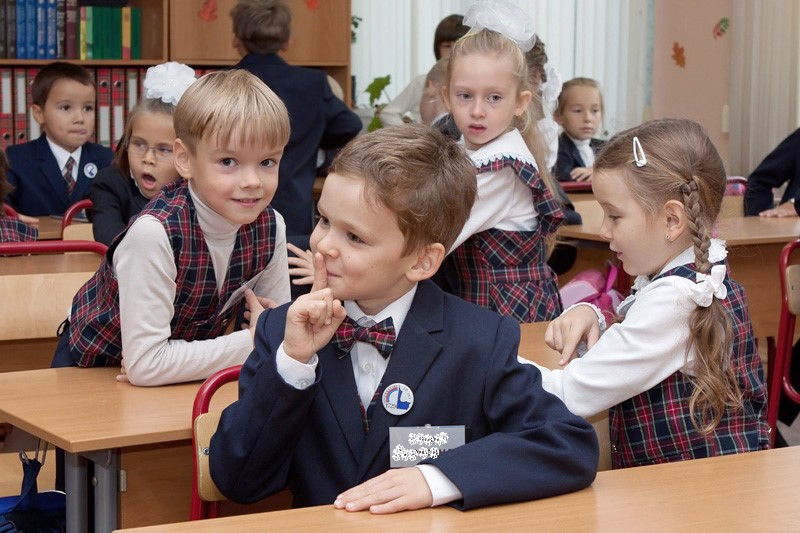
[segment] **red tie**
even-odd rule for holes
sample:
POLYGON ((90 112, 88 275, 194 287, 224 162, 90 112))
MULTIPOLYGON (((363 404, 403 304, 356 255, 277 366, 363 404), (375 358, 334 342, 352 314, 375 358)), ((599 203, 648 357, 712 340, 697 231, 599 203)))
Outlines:
POLYGON ((75 181, 72 176, 72 172, 75 164, 75 160, 70 156, 66 162, 64 171, 63 176, 66 183, 68 195, 72 196, 75 186, 75 181))

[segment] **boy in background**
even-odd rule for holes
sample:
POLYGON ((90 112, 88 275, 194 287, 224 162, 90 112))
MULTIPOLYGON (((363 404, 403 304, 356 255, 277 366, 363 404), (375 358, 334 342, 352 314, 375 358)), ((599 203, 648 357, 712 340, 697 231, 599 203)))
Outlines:
MULTIPOLYGON (((542 389, 540 373, 518 363, 519 326, 516 321, 444 293, 430 280, 467 219, 476 194, 473 166, 459 145, 428 126, 410 124, 382 129, 352 140, 334 159, 318 207, 321 218, 310 239, 316 258, 314 289, 291 304, 266 311, 251 323, 256 347, 243 367, 239 381, 239 400, 224 410, 210 449, 210 473, 223 495, 237 502, 254 502, 290 486, 296 506, 328 504, 350 511, 388 513, 450 503, 460 509, 539 498, 581 489, 594 480, 598 457, 597 439, 591 426, 542 389), (413 467, 390 470, 390 454, 398 448, 390 439, 390 428, 421 429, 424 425, 457 427, 466 443, 413 467)), ((248 294, 251 310, 258 302, 248 294)))
POLYGON ((308 249, 308 238, 314 226, 314 214, 312 190, 317 173, 317 157, 319 149, 327 150, 338 149, 359 133, 362 127, 361 119, 333 94, 324 71, 291 66, 277 54, 290 46, 291 26, 291 10, 282 0, 240 0, 232 10, 234 46, 243 58, 234 68, 247 70, 259 77, 277 94, 287 107, 291 123, 291 133, 279 170, 279 184, 271 205, 285 218, 287 232, 287 241, 303 250, 308 249))
POLYGON ((89 142, 95 127, 96 87, 91 73, 82 66, 64 62, 55 62, 42 67, 32 83, 33 117, 41 126, 43 133, 39 138, 20 145, 8 146, 6 150, 9 162, 8 181, 14 188, 6 201, 19 212, 31 216, 62 215, 71 204, 88 196, 92 180, 98 172, 109 165, 113 157, 112 151, 108 148, 89 142))

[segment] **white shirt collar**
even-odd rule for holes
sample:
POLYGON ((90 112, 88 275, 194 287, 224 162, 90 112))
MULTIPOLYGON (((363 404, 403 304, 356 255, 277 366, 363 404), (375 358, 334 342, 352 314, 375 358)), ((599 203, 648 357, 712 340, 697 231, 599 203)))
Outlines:
POLYGON ((355 301, 347 300, 343 303, 348 317, 357 322, 363 317, 366 317, 373 320, 377 323, 391 316, 396 335, 399 335, 402 326, 413 301, 418 285, 416 283, 408 292, 388 305, 382 310, 376 314, 371 316, 364 313, 355 301))
POLYGON ((204 237, 210 244, 219 246, 223 245, 230 244, 235 240, 240 225, 232 222, 215 212, 198 197, 193 190, 193 185, 192 180, 189 180, 189 192, 193 201, 196 210, 198 221, 203 232, 204 237))
MULTIPOLYGON (((505 157, 509 157, 532 165, 537 166, 525 141, 518 130, 514 128, 482 146, 473 152, 467 151, 474 163, 479 167, 505 157)), ((463 143, 463 135, 461 141, 463 143)))
MULTIPOLYGON (((673 269, 681 265, 694 264, 695 260, 694 247, 690 246, 669 262, 662 268, 658 275, 673 269)), ((709 262, 713 264, 725 260, 727 256, 727 250, 725 245, 725 241, 718 239, 711 239, 711 243, 709 249, 709 262)), ((646 276, 637 276, 633 285, 633 290, 638 290, 649 284, 651 279, 646 276)))
POLYGON ((75 162, 72 174, 74 179, 76 175, 80 161, 82 150, 82 146, 80 146, 74 151, 70 153, 62 147, 54 143, 48 136, 45 137, 58 165, 59 169, 63 172, 69 157, 73 158, 75 162))

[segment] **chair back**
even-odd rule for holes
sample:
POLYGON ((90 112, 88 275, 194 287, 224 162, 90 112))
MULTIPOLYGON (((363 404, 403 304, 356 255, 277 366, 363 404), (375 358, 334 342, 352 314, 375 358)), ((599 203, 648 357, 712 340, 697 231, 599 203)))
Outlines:
POLYGON ((770 439, 774 445, 778 413, 782 392, 793 402, 800 404, 800 393, 794 387, 790 380, 792 356, 796 318, 800 311, 800 264, 794 263, 794 254, 800 247, 800 240, 796 240, 784 246, 779 259, 779 271, 781 291, 781 297, 779 327, 776 351, 773 364, 769 370, 768 385, 768 410, 767 419, 771 430, 770 439))
POLYGON ((5 216, 12 218, 19 218, 19 216, 17 212, 14 208, 7 204, 3 204, 3 205, 5 216))
POLYGON ((88 198, 77 201, 68 207, 63 216, 61 225, 62 233, 66 227, 70 225, 75 217, 82 211, 86 209, 91 209, 93 206, 93 202, 88 198))
POLYGON ((219 491, 210 476, 208 452, 211 438, 217 429, 220 413, 208 413, 209 406, 215 392, 225 384, 237 380, 241 369, 241 364, 218 371, 208 378, 198 390, 194 402, 192 415, 193 467, 190 520, 196 520, 208 518, 214 518, 219 516, 219 502, 226 499, 219 491))

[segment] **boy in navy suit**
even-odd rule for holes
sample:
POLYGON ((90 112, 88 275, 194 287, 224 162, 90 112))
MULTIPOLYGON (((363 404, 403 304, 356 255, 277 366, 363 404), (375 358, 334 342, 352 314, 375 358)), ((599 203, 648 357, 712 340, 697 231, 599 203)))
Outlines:
MULTIPOLYGON (((288 65, 277 53, 287 50, 290 44, 291 28, 291 10, 282 0, 240 0, 231 12, 234 35, 234 46, 243 57, 234 68, 245 69, 259 77, 281 98, 288 110, 291 123, 291 134, 281 162, 279 185, 271 204, 285 218, 288 242, 304 250, 308 249, 308 238, 314 226, 313 185, 318 173, 318 150, 338 150, 363 129, 361 119, 333 94, 324 71, 288 65)), ((300 292, 306 292, 307 287, 302 287, 300 292)))
MULTIPOLYGON (((385 128, 354 139, 336 156, 318 204, 320 219, 310 239, 316 262, 314 290, 291 304, 262 312, 253 324, 255 348, 243 367, 239 381, 239 399, 224 411, 210 447, 210 473, 224 496, 239 502, 253 502, 288 487, 293 491, 295 506, 330 504, 345 510, 389 513, 449 503, 460 509, 545 497, 584 488, 594 480, 598 457, 597 439, 591 426, 542 389, 539 372, 516 361, 520 329, 516 321, 442 292, 430 279, 467 219, 476 193, 473 166, 457 143, 425 125, 412 124, 385 128), (424 431, 427 424, 461 433, 465 443, 413 467, 390 470, 390 453, 398 455, 398 443, 390 440, 390 427, 424 431)), ((248 293, 251 310, 259 303, 248 293)))
POLYGON ((19 145, 6 147, 10 169, 8 180, 15 188, 6 201, 19 212, 31 216, 62 215, 71 204, 88 196, 92 180, 98 172, 110 164, 114 153, 108 148, 89 142, 94 130, 96 91, 93 77, 84 67, 66 62, 54 62, 41 69, 32 83, 33 117, 41 125, 43 133, 38 139, 19 145))

